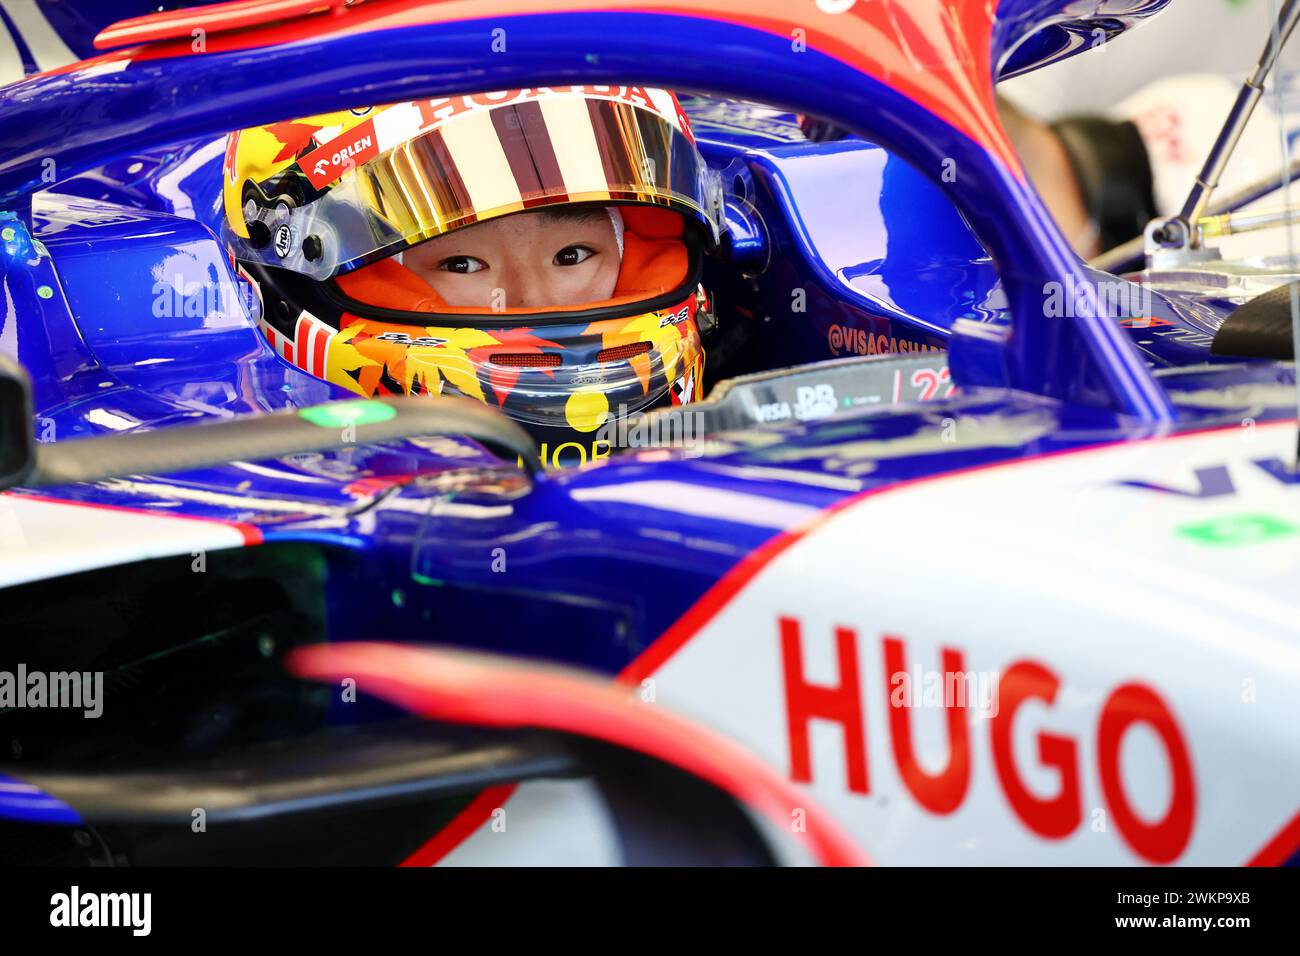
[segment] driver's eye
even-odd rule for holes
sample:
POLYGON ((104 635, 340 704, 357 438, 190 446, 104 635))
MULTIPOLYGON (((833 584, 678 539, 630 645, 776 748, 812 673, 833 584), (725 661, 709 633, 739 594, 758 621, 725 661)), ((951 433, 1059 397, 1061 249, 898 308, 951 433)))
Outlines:
POLYGON ((556 253, 553 261, 556 266, 572 266, 581 263, 596 254, 588 247, 577 245, 565 247, 556 253))
POLYGON ((466 274, 476 273, 488 267, 483 261, 471 256, 460 255, 446 258, 441 261, 438 266, 439 270, 453 273, 466 274))

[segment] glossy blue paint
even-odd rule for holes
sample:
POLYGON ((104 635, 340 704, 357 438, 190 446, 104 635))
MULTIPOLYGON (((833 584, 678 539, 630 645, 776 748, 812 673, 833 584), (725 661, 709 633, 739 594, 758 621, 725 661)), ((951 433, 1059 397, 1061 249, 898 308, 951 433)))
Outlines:
MULTIPOLYGON (((764 335, 741 363, 730 363, 722 372, 733 374, 860 353, 876 355, 878 336, 894 340, 893 348, 943 347, 955 321, 964 318, 1003 326, 1010 320, 994 264, 942 192, 896 157, 855 137, 826 145, 806 141, 792 113, 709 97, 688 97, 685 105, 703 152, 731 188, 727 203, 729 234, 727 260, 711 269, 708 285, 744 321, 769 316, 764 335), (842 345, 831 347, 830 327, 843 329, 842 345), (742 274, 756 275, 758 288, 738 278, 742 274)), ((57 193, 195 218, 218 230, 222 139, 205 144, 133 155, 58 184, 57 193)), ((1148 335, 1132 329, 1135 342, 1149 362, 1161 367, 1208 360, 1209 335, 1233 304, 1164 299, 1158 293, 1137 316, 1151 313, 1175 324, 1148 335)), ((1114 279, 1090 272, 1093 281, 1114 279)))
POLYGON ((79 826, 84 822, 79 814, 71 807, 59 800, 43 792, 36 787, 21 780, 0 774, 0 819, 18 822, 49 825, 53 824, 79 826))
MULTIPOLYGON (((967 139, 896 93, 813 51, 791 61, 787 42, 733 26, 664 15, 609 14, 594 16, 535 15, 511 21, 512 56, 501 61, 492 86, 620 79, 719 89, 777 103, 765 114, 714 99, 694 104, 702 149, 732 180, 733 262, 717 265, 712 276, 727 322, 753 324, 755 369, 833 357, 831 329, 954 348, 952 362, 967 394, 932 407, 843 411, 829 419, 760 432, 729 434, 700 458, 669 450, 622 454, 586 469, 525 479, 469 441, 407 442, 56 490, 62 500, 254 525, 267 545, 307 541, 322 547, 330 567, 329 637, 445 641, 563 660, 614 673, 628 663, 746 555, 826 508, 854 495, 911 480, 1053 451, 1238 421, 1246 408, 1203 407, 1186 398, 1213 387, 1291 382, 1292 371, 1267 364, 1180 372, 1175 367, 1204 360, 1204 349, 1103 319, 1085 296, 1079 319, 1046 320, 1045 285, 1086 279, 1031 191, 967 139), (818 145, 802 141, 786 108, 799 106, 846 123, 879 140, 818 145), (1016 421, 1018 441, 939 444, 938 427, 949 416, 1016 421), (736 49, 724 76, 707 60, 663 56, 685 38, 702 47, 736 49), (509 577, 493 570, 494 551, 508 541, 509 577), (944 159, 956 159, 956 181, 944 179, 944 159), (795 289, 806 290, 805 312, 792 308, 795 289), (1147 363, 1171 368, 1157 382, 1147 363), (580 51, 605 50, 594 64, 580 51)), ((38 430, 49 422, 56 438, 312 404, 344 394, 288 365, 268 348, 212 230, 220 181, 218 136, 227 129, 372 100, 392 100, 481 85, 482 22, 390 31, 381 49, 364 35, 235 54, 140 62, 96 78, 44 77, 0 91, 0 111, 21 125, 0 152, 0 175, 17 215, 0 264, 7 295, 0 346, 27 364, 37 382, 38 430), (51 153, 65 178, 41 196, 40 159, 51 153), (437 41, 439 71, 417 71, 437 41), (203 301, 188 309, 196 285, 203 301)), ((1223 307, 1156 296, 1153 305, 1177 333, 1223 307)), ((1005 10, 1029 22, 1051 4, 1004 0, 1005 10)), ((1250 411, 1259 420, 1293 414, 1281 405, 1250 411)))
MULTIPOLYGON (((63 42, 77 55, 83 59, 97 54, 92 42, 95 35, 109 25, 120 20, 146 15, 157 11, 162 5, 156 0, 37 0, 36 5, 63 42)), ((197 0, 196 6, 211 3, 216 0, 197 0)))
POLYGON ((878 354, 878 336, 894 340, 893 351, 943 347, 956 318, 1008 322, 994 265, 944 195, 911 168, 879 148, 855 139, 826 144, 800 142, 750 151, 737 150, 734 143, 711 140, 708 128, 699 134, 707 156, 719 165, 739 153, 752 176, 751 198, 768 230, 771 262, 748 293, 728 275, 720 275, 715 283, 726 292, 729 304, 767 318, 766 345, 743 371, 855 354, 878 354))
MULTIPOLYGON (((664 449, 622 454, 580 470, 528 478, 466 439, 418 440, 43 491, 65 502, 252 525, 266 548, 306 542, 320 549, 326 565, 324 638, 447 643, 572 663, 613 675, 624 668, 755 550, 854 496, 997 463, 1190 430, 1293 417, 1294 368, 1271 363, 1206 365, 1207 338, 1232 303, 1152 290, 1149 307, 1109 318, 1154 317, 1169 324, 1115 326, 1084 297, 1081 322, 1047 316, 1048 283, 1101 278, 1069 258, 1033 194, 923 111, 814 57, 795 80, 759 76, 777 62, 777 48, 743 31, 664 18, 654 22, 694 43, 728 43, 744 51, 735 72, 719 79, 716 62, 644 68, 652 42, 624 38, 631 17, 587 21, 548 17, 510 35, 524 66, 502 64, 491 85, 509 86, 547 75, 592 80, 620 76, 718 86, 791 105, 810 104, 876 135, 891 150, 856 139, 823 146, 802 141, 789 113, 706 99, 693 106, 703 151, 734 183, 728 210, 732 259, 713 265, 710 278, 725 324, 754 327, 747 353, 709 360, 735 373, 835 357, 833 328, 845 354, 849 333, 954 348, 963 394, 932 404, 842 410, 826 419, 726 433, 700 454, 664 449), (572 51, 586 42, 614 51, 603 63, 579 63, 572 51), (934 160, 957 157, 958 181, 946 183, 934 160), (947 420, 967 423, 954 443, 941 438, 947 420)), ((151 428, 309 404, 344 395, 276 357, 256 331, 256 314, 211 231, 220 181, 218 131, 325 107, 372 83, 379 99, 481 82, 468 54, 480 26, 442 30, 414 30, 386 45, 383 64, 362 39, 305 44, 307 57, 285 49, 203 62, 143 64, 78 83, 49 79, 0 93, 0 110, 49 123, 0 153, 12 213, 0 216, 0 348, 22 360, 37 379, 37 433, 60 439, 97 432, 151 428), (436 37, 447 43, 447 80, 407 82, 436 37), (358 72, 306 83, 294 64, 346 62, 355 53, 358 72), (59 156, 61 181, 53 188, 28 180, 42 149, 59 156), (97 122, 93 138, 80 135, 87 114, 97 122)), ((1061 52, 1048 34, 1015 46, 1016 35, 1065 7, 1064 0, 1003 0, 997 56, 1016 65, 1061 52)), ((0 777, 0 818, 80 826, 75 809, 0 777)), ((1122 25, 1164 0, 1084 4, 1122 25)), ((335 720, 358 720, 357 708, 337 707, 335 720)), ((1070 43, 1086 35, 1077 24, 1063 24, 1070 43)))
MULTIPOLYGON (((55 160, 68 173, 102 163, 128 148, 208 138, 230 129, 333 108, 467 90, 480 84, 482 38, 505 24, 512 35, 512 56, 504 58, 496 82, 507 86, 630 78, 672 87, 703 88, 804 109, 863 132, 916 167, 949 195, 996 261, 1017 327, 1014 335, 991 336, 982 328, 974 338, 1001 357, 996 363, 967 358, 972 329, 954 327, 952 373, 964 384, 1005 385, 1104 407, 1151 421, 1168 420, 1173 412, 1124 334, 1085 295, 1080 314, 1066 322, 1045 322, 1041 307, 1047 285, 1084 282, 1077 262, 1031 187, 972 141, 894 90, 813 49, 793 55, 789 39, 736 25, 689 16, 631 13, 539 14, 446 24, 417 25, 385 32, 382 45, 366 33, 264 48, 254 58, 240 51, 132 62, 124 69, 78 84, 75 73, 33 78, 7 88, 0 103, 18 131, 0 152, 0 193, 12 198, 36 186, 52 140, 60 143, 55 160), (727 71, 720 73, 709 59, 673 56, 684 41, 699 49, 732 49, 727 71), (437 49, 438 74, 414 70, 437 49), (321 70, 322 63, 347 64, 347 70, 321 70), (954 167, 960 172, 950 183, 942 173, 954 167), (599 48, 603 54, 592 64, 587 51, 599 48), (94 125, 83 122, 89 114, 103 119, 94 125)), ((1012 3, 1008 10, 1028 16, 1026 7, 1012 3)))
POLYGON ((228 416, 314 403, 345 395, 344 391, 315 379, 277 357, 257 331, 247 297, 240 294, 229 261, 209 231, 198 223, 149 211, 37 201, 35 236, 19 219, 6 220, 0 267, 7 298, 0 320, 0 344, 28 368, 34 382, 39 434, 46 440, 146 426, 160 427, 209 415, 228 416))
MULTIPOLYGON (((326 549, 330 566, 330 639, 375 638, 461 644, 574 663, 613 674, 628 664, 738 562, 776 535, 792 530, 828 506, 865 492, 977 466, 1159 434, 1162 429, 1119 425, 1104 412, 1016 393, 977 393, 930 408, 866 411, 782 428, 775 446, 760 433, 733 433, 702 458, 658 451, 618 456, 596 467, 547 476, 530 485, 496 470, 432 469, 380 495, 341 506, 338 486, 304 486, 287 491, 266 480, 242 495, 232 493, 233 469, 178 477, 164 484, 203 495, 205 500, 180 499, 184 513, 259 524, 266 545, 308 540, 326 549), (945 417, 976 426, 961 432, 979 435, 980 426, 1014 418, 1021 440, 947 445, 940 438, 945 417), (507 574, 494 565, 503 543, 507 574), (399 606, 388 597, 396 590, 404 594, 399 606)), ((1168 381, 1174 400, 1226 382, 1293 385, 1292 370, 1262 365, 1228 371, 1179 373, 1168 381)), ((151 510, 178 503, 153 480, 117 483, 111 488, 77 488, 77 498, 151 510)), ((1292 416, 1292 408, 1206 408, 1186 404, 1183 409, 1191 427, 1236 427, 1248 412, 1261 421, 1292 416)))
MULTIPOLYGON (((999 28, 996 42, 998 78, 1005 79, 1053 63, 1120 35, 1164 8, 1170 0, 1102 0, 1083 9, 1067 0, 1002 0, 999 11, 999 28)), ((37 0, 37 6, 66 45, 83 59, 96 54, 91 41, 100 30, 117 21, 146 15, 160 8, 154 0, 37 0)), ((186 6, 201 7, 221 0, 191 0, 186 6)))
MULTIPOLYGON (((806 141, 792 113, 730 101, 695 96, 686 105, 702 150, 714 167, 746 172, 735 206, 761 224, 767 240, 760 270, 740 262, 739 269, 754 278, 736 277, 737 262, 718 266, 710 272, 709 285, 738 320, 762 325, 764 334, 732 374, 857 354, 877 354, 880 335, 894 352, 917 346, 944 348, 957 320, 971 320, 1001 331, 1011 323, 1006 296, 993 261, 947 198, 934 184, 885 150, 855 137, 823 144, 806 141)), ((1114 313, 1146 360, 1156 368, 1222 361, 1208 354, 1213 332, 1236 304, 1138 287, 1085 267, 1084 278, 1113 292, 1114 313)), ((758 229, 752 222, 732 218, 746 240, 758 229)), ((1059 304, 1074 300, 1063 283, 1059 304)))
POLYGON ((1000 79, 1017 76, 1092 48, 1125 32, 1166 7, 1170 0, 1101 0, 1097 3, 1069 4, 1053 0, 1003 0, 999 5, 995 42, 997 71, 1000 79))

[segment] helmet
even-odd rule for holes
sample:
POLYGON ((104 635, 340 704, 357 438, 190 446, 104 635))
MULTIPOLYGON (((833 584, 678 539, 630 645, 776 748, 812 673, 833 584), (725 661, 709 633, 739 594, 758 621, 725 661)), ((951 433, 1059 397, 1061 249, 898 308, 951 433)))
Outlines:
POLYGON ((349 110, 237 131, 228 137, 223 183, 224 239, 263 299, 262 325, 274 348, 288 360, 319 377, 369 396, 377 394, 460 394, 494 404, 535 432, 549 461, 567 463, 608 455, 610 424, 618 416, 702 396, 703 334, 713 323, 701 281, 703 255, 719 241, 723 216, 720 176, 704 162, 676 97, 667 91, 632 85, 517 89, 349 110), (618 261, 596 300, 512 302, 505 288, 494 288, 489 301, 449 301, 444 273, 414 266, 417 259, 483 223, 519 227, 521 217, 599 220, 618 261))

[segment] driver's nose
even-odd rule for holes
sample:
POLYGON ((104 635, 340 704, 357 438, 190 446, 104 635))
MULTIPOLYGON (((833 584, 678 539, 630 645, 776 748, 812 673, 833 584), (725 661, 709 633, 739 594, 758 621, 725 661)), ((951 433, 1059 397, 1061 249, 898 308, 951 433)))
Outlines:
POLYGON ((551 299, 553 291, 549 289, 545 275, 533 269, 517 266, 502 278, 501 297, 505 302, 493 303, 503 308, 536 309, 546 308, 557 304, 551 299))

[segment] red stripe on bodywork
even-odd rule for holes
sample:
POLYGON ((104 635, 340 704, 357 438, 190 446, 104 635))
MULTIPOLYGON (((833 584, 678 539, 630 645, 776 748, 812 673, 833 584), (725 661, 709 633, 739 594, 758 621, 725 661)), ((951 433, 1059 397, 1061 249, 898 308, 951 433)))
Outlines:
POLYGON ((399 864, 403 867, 426 867, 435 865, 465 840, 489 818, 493 811, 501 807, 515 791, 518 785, 512 784, 488 788, 482 792, 456 815, 446 826, 399 864))
POLYGON ((1282 830, 1250 859, 1246 865, 1254 867, 1273 867, 1282 865, 1300 849, 1300 813, 1298 813, 1282 830))
POLYGON ((185 9, 166 11, 125 19, 109 25, 95 36, 93 44, 96 49, 106 49, 130 43, 148 43, 192 36, 194 29, 216 32, 236 30, 290 20, 310 14, 327 12, 332 6, 342 6, 342 0, 284 0, 234 0, 234 2, 215 4, 201 10, 185 9))
MULTIPOLYGON (((1080 447, 1031 454, 1008 460, 983 464, 921 477, 863 491, 834 503, 798 527, 781 532, 742 559, 700 598, 689 610, 619 674, 618 679, 626 683, 637 683, 660 668, 723 609, 748 583, 780 554, 845 509, 865 499, 920 485, 1053 458, 1098 451, 1122 445, 1175 440, 1226 431, 1240 431, 1240 426, 1235 424, 1134 439, 1124 439, 1080 447)), ((1297 425, 1295 419, 1261 423, 1260 428, 1297 425)))
MULTIPOLYGON (((534 727, 601 740, 674 765, 728 793, 804 843, 819 863, 834 866, 868 866, 869 860, 829 813, 817 805, 813 798, 740 745, 661 706, 647 705, 617 685, 557 668, 538 668, 535 664, 434 649, 378 643, 338 643, 294 649, 285 660, 290 671, 300 677, 330 681, 347 677, 359 680, 371 693, 429 719, 492 727, 534 727), (790 829, 791 819, 802 819, 806 825, 801 832, 790 829)), ((463 814, 456 820, 457 831, 472 832, 473 815, 463 814)), ((448 837, 436 846, 444 853, 456 844, 448 837)), ((475 814, 492 811, 484 799, 475 814)))
POLYGON ((140 60, 194 55, 191 29, 207 29, 205 52, 218 53, 381 29, 527 14, 594 12, 651 13, 690 16, 746 26, 788 40, 805 37, 808 48, 820 50, 906 96, 991 152, 1020 180, 1025 175, 997 116, 992 77, 991 40, 999 0, 928 0, 922 4, 892 0, 861 0, 845 13, 833 14, 818 9, 811 1, 795 4, 785 0, 656 0, 642 4, 621 4, 604 0, 454 0, 431 4, 424 0, 375 0, 346 9, 335 2, 329 16, 307 15, 308 5, 283 0, 284 19, 271 23, 246 4, 218 5, 177 15, 159 13, 152 28, 148 17, 111 25, 97 37, 97 45, 171 37, 51 71, 57 73, 126 58, 140 60))
MULTIPOLYGON (((905 481, 865 491, 835 503, 798 528, 782 532, 742 559, 709 590, 676 622, 618 675, 618 682, 635 685, 655 673, 732 601, 758 574, 780 554, 851 505, 871 497, 932 482, 1015 466, 1029 462, 1091 452, 1131 444, 1172 441, 1221 432, 1240 432, 1240 425, 1233 424, 1145 438, 1121 440, 1027 455, 1007 461, 995 462, 905 481)), ((1259 866, 1278 865, 1300 850, 1300 815, 1296 816, 1271 840, 1249 860, 1248 865, 1259 866)), ((1259 428, 1296 426, 1296 419, 1260 423, 1259 428)))
MULTIPOLYGON (((835 503, 801 526, 779 534, 743 558, 711 588, 676 622, 618 675, 616 680, 625 684, 638 684, 659 669, 706 625, 761 571, 785 550, 853 503, 878 494, 933 481, 1067 455, 1095 451, 1139 441, 1163 441, 1203 435, 1221 431, 1238 431, 1240 426, 1230 425, 1139 439, 1112 441, 1084 447, 1040 453, 920 478, 866 491, 835 503)), ((1286 860, 1300 848, 1300 814, 1248 861, 1251 866, 1274 866, 1286 860)), ((485 822, 494 807, 475 807, 472 803, 453 822, 462 840, 485 822)), ((457 845, 440 839, 451 827, 432 838, 428 845, 438 842, 441 859, 457 845)), ((1265 423, 1259 427, 1295 426, 1296 419, 1265 423)))

